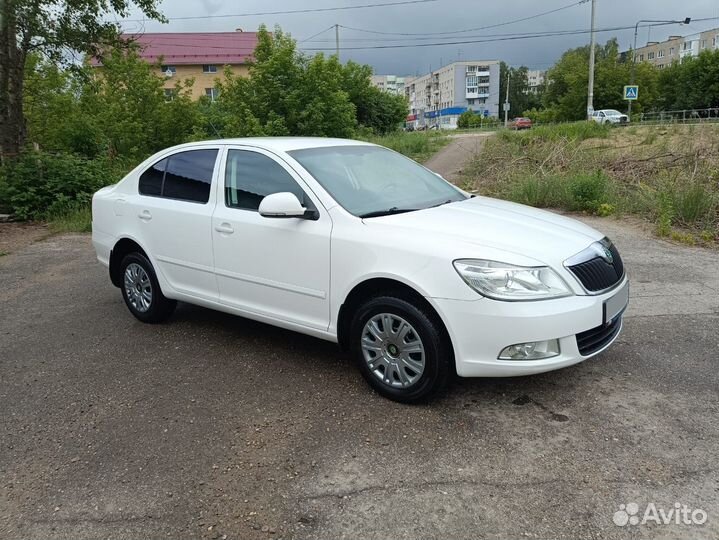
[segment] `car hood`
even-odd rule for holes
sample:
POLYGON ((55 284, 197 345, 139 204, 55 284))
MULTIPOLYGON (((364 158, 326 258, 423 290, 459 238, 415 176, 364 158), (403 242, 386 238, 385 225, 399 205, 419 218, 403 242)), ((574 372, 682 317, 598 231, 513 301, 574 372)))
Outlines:
MULTIPOLYGON (((498 252, 506 252, 544 264, 561 267, 563 261, 584 249, 593 242, 603 238, 603 234, 573 219, 542 210, 522 205, 485 197, 474 197, 469 199, 423 210, 363 220, 377 234, 391 236, 396 243, 397 235, 418 240, 430 250, 432 245, 452 253, 452 258, 487 257, 496 257, 498 252)), ((505 262, 514 262, 505 258, 505 262)))

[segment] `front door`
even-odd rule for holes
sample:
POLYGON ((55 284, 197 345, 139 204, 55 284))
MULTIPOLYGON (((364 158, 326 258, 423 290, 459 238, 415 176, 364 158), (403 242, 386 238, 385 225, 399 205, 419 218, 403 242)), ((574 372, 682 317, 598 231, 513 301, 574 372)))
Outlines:
POLYGON ((330 217, 315 197, 311 194, 297 174, 279 158, 268 152, 252 148, 235 147, 228 149, 219 180, 217 205, 212 220, 214 258, 221 303, 252 313, 315 329, 326 330, 329 324, 330 240, 332 225, 330 217), (304 206, 318 211, 319 219, 283 218, 269 218, 259 215, 258 208, 261 200, 267 195, 280 192, 293 192, 304 206))

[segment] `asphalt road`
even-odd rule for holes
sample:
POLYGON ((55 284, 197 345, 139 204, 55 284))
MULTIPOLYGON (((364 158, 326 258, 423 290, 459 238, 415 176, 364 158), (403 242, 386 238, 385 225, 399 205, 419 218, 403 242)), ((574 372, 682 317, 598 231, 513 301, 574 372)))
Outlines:
POLYGON ((668 244, 633 226, 609 220, 588 220, 614 238, 624 256, 632 281, 632 301, 621 338, 610 351, 572 368, 529 378, 459 380, 447 394, 424 406, 403 406, 375 396, 349 361, 333 344, 197 307, 182 304, 168 324, 148 326, 133 319, 93 254, 88 235, 54 237, 0 258, 0 539, 58 538, 328 538, 719 538, 719 403, 719 252, 668 244), (708 513, 705 525, 614 525, 613 518, 620 504, 638 503, 641 515, 649 502, 668 513, 676 502, 708 513))

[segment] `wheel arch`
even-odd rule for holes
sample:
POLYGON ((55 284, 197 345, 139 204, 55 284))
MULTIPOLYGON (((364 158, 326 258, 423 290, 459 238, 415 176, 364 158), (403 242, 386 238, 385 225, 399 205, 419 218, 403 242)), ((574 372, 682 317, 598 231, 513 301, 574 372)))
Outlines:
POLYGON ((367 299, 386 294, 394 294, 417 303, 435 318, 454 356, 452 340, 443 319, 434 307, 419 291, 410 285, 399 280, 387 277, 371 277, 355 285, 347 295, 339 309, 337 323, 337 338, 340 346, 344 351, 349 349, 350 328, 354 314, 359 306, 367 299))
POLYGON ((133 252, 139 252, 149 260, 147 253, 138 242, 131 238, 127 237, 123 237, 117 241, 111 250, 109 260, 109 270, 111 282, 117 287, 121 287, 122 283, 122 278, 120 265, 125 256, 133 252))

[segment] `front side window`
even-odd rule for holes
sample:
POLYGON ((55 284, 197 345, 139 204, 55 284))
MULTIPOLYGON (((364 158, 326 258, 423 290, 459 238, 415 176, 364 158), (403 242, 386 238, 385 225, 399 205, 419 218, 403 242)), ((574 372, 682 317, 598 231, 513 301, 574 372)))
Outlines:
POLYGON ((384 148, 366 145, 352 145, 304 149, 289 152, 323 187, 348 212, 360 217, 405 211, 417 210, 465 199, 465 195, 442 179, 410 159, 384 148))
POLYGON ((311 203, 301 188, 288 172, 278 163, 269 157, 256 152, 244 150, 229 150, 227 159, 225 175, 225 202, 228 207, 257 211, 261 200, 268 195, 283 192, 290 192, 296 195, 304 207, 313 208, 311 203))
POLYGON ((217 154, 217 149, 208 149, 206 150, 192 150, 178 153, 162 160, 152 166, 141 175, 138 186, 139 194, 202 203, 208 203, 213 171, 217 154))

